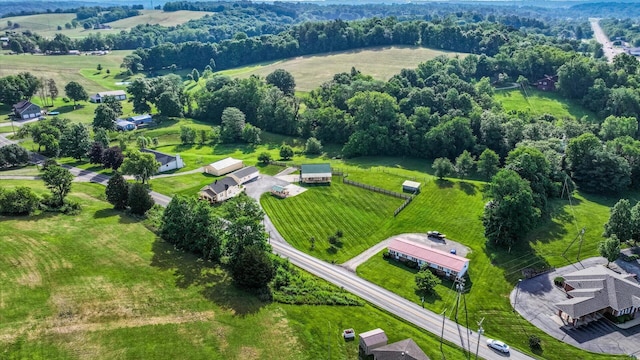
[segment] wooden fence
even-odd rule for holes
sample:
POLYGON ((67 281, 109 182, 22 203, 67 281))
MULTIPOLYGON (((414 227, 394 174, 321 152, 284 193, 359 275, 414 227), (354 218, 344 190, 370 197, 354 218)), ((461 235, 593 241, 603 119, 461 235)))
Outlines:
POLYGON ((415 192, 411 197, 407 198, 403 204, 394 211, 394 217, 395 217, 407 206, 411 203, 416 194, 415 192))
POLYGON ((410 196, 405 194, 399 193, 392 191, 361 183, 349 180, 349 179, 343 177, 343 183, 355 186, 366 189, 372 191, 399 198, 404 199, 409 199, 412 197, 410 196))

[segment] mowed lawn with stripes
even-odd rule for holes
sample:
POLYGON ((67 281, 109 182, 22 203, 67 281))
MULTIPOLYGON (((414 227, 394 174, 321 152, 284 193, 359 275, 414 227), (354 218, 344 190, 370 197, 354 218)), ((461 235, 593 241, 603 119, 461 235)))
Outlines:
POLYGON ((354 186, 343 184, 339 177, 334 177, 331 186, 310 186, 302 194, 284 199, 280 199, 268 194, 263 195, 260 202, 282 236, 295 247, 321 259, 341 263, 360 253, 383 239, 393 218, 393 211, 403 203, 402 199, 377 193, 354 186), (338 231, 343 231, 343 236, 335 250, 331 249, 328 237, 334 234, 338 231), (315 237, 315 246, 311 248, 310 237, 315 237))

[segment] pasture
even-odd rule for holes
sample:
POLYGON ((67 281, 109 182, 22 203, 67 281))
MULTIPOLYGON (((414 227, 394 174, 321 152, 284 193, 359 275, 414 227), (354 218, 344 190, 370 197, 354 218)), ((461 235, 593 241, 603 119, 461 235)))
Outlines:
MULTIPOLYGON (((3 275, 0 281, 0 358, 86 359, 140 358, 149 359, 316 359, 326 357, 329 346, 333 358, 357 360, 357 342, 345 342, 341 337, 341 329, 353 327, 358 333, 381 326, 388 334, 391 342, 412 337, 431 358, 440 357, 439 340, 369 305, 358 307, 288 305, 262 302, 252 295, 234 286, 225 270, 178 250, 158 238, 138 220, 116 211, 103 200, 105 188, 97 184, 75 183, 70 197, 82 203, 83 211, 77 217, 46 213, 29 217, 0 217, 1 250, 0 271, 3 275)), ((45 193, 42 182, 3 180, 2 187, 28 186, 45 193)), ((449 359, 461 358, 461 351, 444 343, 444 355, 449 359)))
POLYGON ((496 91, 494 95, 495 99, 502 104, 504 110, 521 112, 531 114, 537 116, 548 114, 553 115, 556 119, 569 118, 579 120, 585 117, 587 121, 594 122, 601 120, 592 112, 587 110, 579 104, 571 100, 562 98, 560 95, 554 92, 545 92, 529 88, 526 93, 527 97, 522 90, 506 90, 496 91))
POLYGON ((313 90, 325 82, 331 80, 336 73, 349 72, 353 66, 364 74, 370 75, 376 79, 385 81, 405 68, 416 68, 418 64, 441 55, 452 57, 466 55, 457 53, 443 51, 420 47, 402 46, 394 46, 390 47, 379 47, 305 56, 273 62, 251 65, 244 67, 220 71, 216 74, 227 75, 234 77, 244 78, 254 75, 265 77, 276 69, 284 69, 288 71, 294 76, 296 84, 296 90, 306 92, 313 90))
POLYGON ((173 12, 165 12, 161 10, 140 10, 141 14, 137 16, 118 20, 105 24, 111 26, 111 29, 102 29, 98 30, 90 29, 84 29, 81 24, 76 28, 66 29, 64 24, 69 23, 76 18, 76 14, 42 14, 10 17, 4 18, 0 30, 4 30, 8 20, 21 26, 16 30, 23 31, 29 30, 45 37, 52 38, 58 33, 63 34, 71 38, 80 38, 85 37, 92 33, 107 34, 116 34, 123 30, 127 31, 136 26, 148 24, 152 25, 156 24, 164 26, 175 26, 186 22, 193 19, 198 19, 206 15, 211 13, 199 11, 190 11, 184 10, 173 12), (59 25, 62 29, 58 30, 59 25))

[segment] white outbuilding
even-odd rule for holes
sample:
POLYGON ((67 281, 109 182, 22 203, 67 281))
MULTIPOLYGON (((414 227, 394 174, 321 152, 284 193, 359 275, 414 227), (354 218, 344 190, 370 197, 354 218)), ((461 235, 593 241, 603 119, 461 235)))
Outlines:
POLYGON ((205 173, 211 174, 217 176, 221 176, 240 169, 244 167, 243 161, 229 157, 222 160, 212 163, 208 165, 204 168, 205 173))

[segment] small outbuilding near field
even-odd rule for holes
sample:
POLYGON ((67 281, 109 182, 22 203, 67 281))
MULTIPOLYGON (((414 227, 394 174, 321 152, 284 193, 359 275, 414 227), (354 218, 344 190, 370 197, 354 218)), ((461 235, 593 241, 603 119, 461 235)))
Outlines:
POLYGON ((244 167, 242 160, 235 159, 230 157, 224 159, 210 164, 205 167, 203 172, 217 176, 224 175, 244 167))
POLYGON ((101 103, 105 100, 103 99, 110 96, 115 98, 116 100, 121 101, 126 100, 126 92, 123 90, 114 90, 116 91, 112 91, 100 92, 90 96, 90 102, 97 103, 101 103))
POLYGON ((360 334, 360 338, 359 345, 361 351, 366 355, 371 355, 373 350, 382 346, 387 345, 388 339, 386 333, 382 329, 378 328, 360 334))
POLYGON ((403 182, 402 187, 402 188, 404 192, 416 193, 420 191, 421 183, 413 181, 407 180, 403 182))
POLYGON ((129 131, 134 130, 136 129, 136 125, 133 123, 125 120, 121 120, 121 119, 116 121, 116 129, 119 131, 129 131))
POLYGON ((331 183, 332 175, 330 164, 302 164, 300 172, 300 182, 305 183, 331 183))
POLYGON ((137 126, 148 124, 152 123, 152 116, 149 114, 142 114, 144 115, 139 115, 130 117, 126 119, 128 121, 133 123, 137 126))

